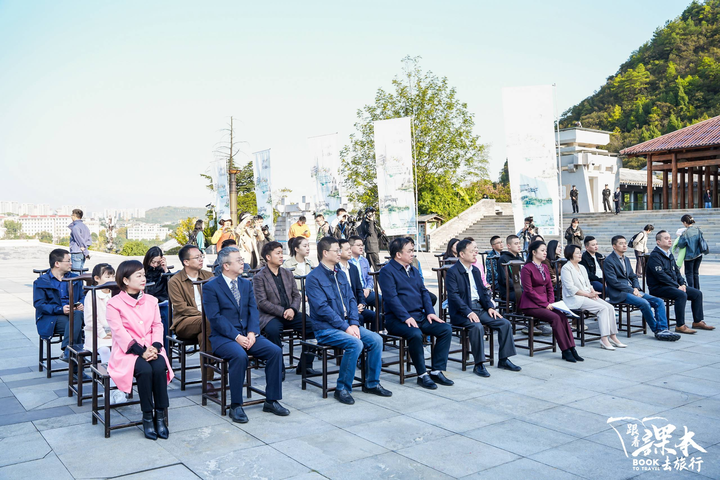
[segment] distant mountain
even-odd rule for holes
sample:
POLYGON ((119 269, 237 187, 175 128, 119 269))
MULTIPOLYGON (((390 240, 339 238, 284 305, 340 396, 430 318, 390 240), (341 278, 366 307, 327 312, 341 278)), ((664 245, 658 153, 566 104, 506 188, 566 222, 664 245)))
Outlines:
MULTIPOLYGON (((608 148, 613 152, 720 114, 720 0, 691 3, 680 16, 655 31, 652 39, 641 46, 598 91, 564 113, 560 123, 562 128, 573 126, 578 121, 585 127, 615 132, 608 148)), ((629 159, 625 166, 642 168, 645 160, 629 159)))
POLYGON ((140 219, 146 223, 169 224, 176 224, 189 217, 201 219, 205 219, 206 208, 180 207, 164 206, 147 210, 144 219, 140 219))

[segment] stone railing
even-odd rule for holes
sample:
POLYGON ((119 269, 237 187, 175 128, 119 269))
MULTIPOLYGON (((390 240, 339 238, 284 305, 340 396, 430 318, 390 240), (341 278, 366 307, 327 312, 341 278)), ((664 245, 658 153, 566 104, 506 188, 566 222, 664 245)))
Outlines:
POLYGON ((456 236, 478 221, 487 216, 502 215, 512 215, 512 207, 511 203, 498 203, 493 199, 483 199, 431 232, 428 236, 429 248, 430 252, 444 250, 445 246, 450 239, 456 236))

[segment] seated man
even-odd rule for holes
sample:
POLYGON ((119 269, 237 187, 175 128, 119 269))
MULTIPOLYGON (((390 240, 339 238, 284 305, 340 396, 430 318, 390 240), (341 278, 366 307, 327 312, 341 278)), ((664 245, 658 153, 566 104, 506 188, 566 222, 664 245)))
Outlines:
MULTIPOLYGON (((266 260, 266 266, 256 273, 252 280, 253 290, 259 313, 260 330, 268 340, 283 349, 282 334, 283 330, 290 329, 297 332, 302 332, 304 323, 300 309, 301 296, 299 292, 292 272, 285 268, 281 268, 283 263, 283 246, 278 242, 272 241, 265 244, 261 253, 262 258, 266 260)), ((312 368, 314 356, 308 355, 305 366, 311 376, 316 372, 312 368)), ((306 338, 314 338, 311 330, 306 328, 306 338)), ((301 375, 301 363, 296 367, 296 374, 301 375)), ((285 366, 283 361, 282 368, 282 378, 285 379, 285 366)))
POLYGON ((210 325, 210 342, 213 346, 212 353, 229 362, 229 379, 231 394, 230 417, 234 422, 247 423, 248 418, 242 407, 243 402, 242 395, 248 362, 248 354, 266 362, 265 367, 266 384, 263 411, 286 417, 290 412, 278 402, 282 397, 282 349, 259 334, 259 316, 250 280, 240 278, 243 260, 238 249, 234 247, 227 247, 218 254, 220 264, 223 266, 223 275, 216 277, 204 285, 202 302, 205 313, 210 325))
POLYGON ((498 330, 499 356, 498 367, 512 371, 521 371, 520 367, 514 365, 508 358, 516 354, 513 337, 511 323, 505 319, 495 310, 487 291, 482 285, 482 277, 478 268, 473 265, 477 259, 477 247, 474 241, 462 240, 455 246, 460 260, 451 267, 446 276, 446 285, 449 312, 452 324, 468 328, 471 347, 475 364, 474 373, 482 377, 490 377, 489 373, 483 364, 485 360, 484 347, 484 330, 483 325, 487 325, 493 330, 498 330))
MULTIPOLYGON (((358 269, 365 302, 368 305, 375 307, 376 303, 373 280, 369 274, 370 270, 370 265, 368 259, 363 256, 364 252, 364 244, 362 239, 360 236, 354 235, 348 239, 350 243, 352 256, 349 261, 355 265, 358 269)), ((380 297, 377 302, 378 306, 381 301, 380 297)))
POLYGON ((657 339, 663 341, 677 341, 681 335, 671 333, 668 328, 664 302, 658 298, 642 292, 636 276, 625 253, 627 249, 627 242, 624 236, 618 235, 612 238, 613 252, 606 257, 604 264, 604 272, 606 284, 607 301, 613 304, 626 303, 639 307, 645 320, 657 339), (656 312, 653 317, 653 308, 656 312))
POLYGON ((584 240, 585 249, 580 264, 586 268, 588 275, 588 277, 595 291, 599 292, 603 292, 603 285, 604 281, 603 276, 603 270, 600 263, 605 258, 599 251, 598 241, 592 236, 586 236, 584 240))
POLYGON ((368 304, 362 287, 360 273, 355 264, 351 263, 352 255, 350 241, 345 239, 338 239, 341 252, 340 262, 338 264, 339 267, 345 274, 351 287, 351 290, 356 300, 360 320, 363 326, 370 326, 371 331, 377 331, 374 327, 376 317, 374 312, 367 309, 368 304))
MULTIPOLYGON (((203 269, 204 256, 196 245, 185 245, 178 253, 178 257, 184 267, 168 280, 168 292, 169 300, 172 306, 172 323, 171 328, 175 333, 178 339, 185 341, 197 341, 201 349, 205 351, 212 351, 211 345, 205 346, 201 328, 202 316, 200 309, 202 308, 202 301, 198 287, 193 285, 193 281, 206 280, 213 277, 212 273, 203 269)), ((213 369, 207 369, 209 381, 215 377, 213 369)))
POLYGON ((685 305, 690 299, 693 318, 693 328, 708 330, 712 330, 716 327, 707 325, 704 321, 703 302, 703 295, 701 291, 688 286, 679 269, 671 251, 673 240, 668 231, 662 230, 655 235, 657 245, 651 253, 646 266, 646 279, 650 294, 663 299, 670 299, 674 300, 676 323, 675 333, 693 334, 697 332, 685 325, 685 305))
POLYGON ((452 334, 451 326, 443 322, 434 312, 433 304, 424 283, 422 275, 411 263, 414 257, 414 241, 409 237, 401 237, 393 240, 389 247, 391 259, 387 265, 380 270, 378 281, 383 294, 383 303, 385 315, 385 325, 389 334, 406 338, 410 355, 418 375, 417 383, 424 388, 437 389, 436 383, 449 386, 455 383, 446 378, 443 373, 447 366, 448 355, 452 334), (436 336, 436 343, 432 355, 432 367, 429 375, 426 368, 423 341, 425 335, 436 336))
POLYGON ((505 297, 507 296, 506 287, 509 282, 509 299, 512 303, 516 301, 514 287, 514 282, 512 277, 508 277, 507 272, 507 268, 502 266, 503 263, 507 263, 511 261, 524 261, 522 254, 522 243, 520 239, 517 235, 509 235, 506 239, 507 251, 502 252, 498 261, 498 275, 497 279, 499 290, 499 295, 502 300, 509 300, 505 297))
POLYGON ((367 349, 366 381, 362 388, 362 392, 388 397, 393 394, 381 386, 379 382, 382 360, 383 343, 381 337, 359 325, 357 305, 346 277, 336 267, 340 260, 340 250, 337 239, 330 237, 324 237, 318 241, 317 246, 319 265, 307 275, 306 290, 310 306, 309 320, 316 339, 320 344, 338 347, 344 350, 342 358, 334 397, 343 404, 355 404, 351 394, 357 361, 363 349, 367 349))
POLYGON ((493 291, 497 292, 499 288, 498 281, 499 258, 503 252, 503 242, 500 236, 496 235, 490 238, 491 249, 486 258, 486 281, 491 287, 493 291), (496 257, 498 260, 492 260, 496 257))
MULTIPOLYGON (((79 276, 71 272, 72 265, 71 254, 63 249, 53 249, 49 256, 50 269, 33 282, 33 302, 36 312, 36 325, 39 336, 44 339, 48 339, 58 334, 63 336, 61 347, 63 353, 59 359, 68 362, 70 352, 66 348, 71 337, 69 320, 70 304, 68 283, 61 280, 65 278, 71 278, 79 276)), ((83 297, 83 286, 81 281, 73 283, 73 302, 75 306, 73 318, 73 344, 78 351, 83 349, 83 297)))

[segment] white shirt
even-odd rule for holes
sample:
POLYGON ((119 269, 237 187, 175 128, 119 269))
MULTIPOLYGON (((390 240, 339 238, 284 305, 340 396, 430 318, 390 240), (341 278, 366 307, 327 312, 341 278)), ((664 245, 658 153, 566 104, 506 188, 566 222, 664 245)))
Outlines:
POLYGON ((352 285, 350 272, 349 263, 346 268, 342 263, 341 261, 338 265, 342 271, 346 274, 347 278, 349 284, 352 285))
POLYGON ((591 255, 596 266, 596 268, 595 275, 599 278, 603 278, 603 271, 596 256, 597 255, 591 255))
MULTIPOLYGON (((194 295, 197 308, 201 313, 202 311, 202 296, 201 296, 197 285, 193 285, 194 291, 194 295)), ((193 282, 197 281, 199 277, 190 277, 188 274, 188 278, 193 282)))
POLYGON ((472 274, 472 264, 468 269, 463 263, 463 267, 465 267, 469 278, 471 295, 471 301, 479 301, 479 296, 477 286, 475 282, 474 277, 472 274))

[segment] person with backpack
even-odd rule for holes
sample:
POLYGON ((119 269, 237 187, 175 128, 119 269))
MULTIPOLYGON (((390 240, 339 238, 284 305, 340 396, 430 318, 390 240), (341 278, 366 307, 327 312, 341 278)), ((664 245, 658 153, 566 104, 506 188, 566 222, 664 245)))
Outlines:
POLYGON ((649 235, 654 229, 653 225, 647 224, 643 230, 632 237, 628 246, 634 249, 636 261, 636 274, 640 277, 644 276, 643 260, 640 258, 648 252, 647 246, 647 242, 649 235))
POLYGON ((203 231, 203 220, 197 220, 195 223, 194 230, 190 234, 188 238, 188 243, 192 245, 197 246, 203 253, 205 250, 205 237, 203 231))
POLYGON ((686 229, 683 233, 678 242, 678 247, 686 249, 684 261, 684 271, 688 286, 700 290, 699 279, 699 269, 703 254, 709 253, 709 249, 707 243, 704 238, 702 230, 695 225, 695 221, 691 215, 686 214, 681 217, 681 221, 686 229))

